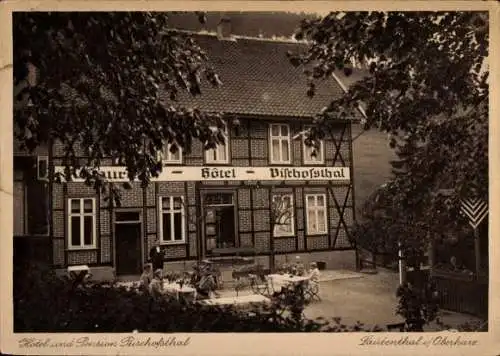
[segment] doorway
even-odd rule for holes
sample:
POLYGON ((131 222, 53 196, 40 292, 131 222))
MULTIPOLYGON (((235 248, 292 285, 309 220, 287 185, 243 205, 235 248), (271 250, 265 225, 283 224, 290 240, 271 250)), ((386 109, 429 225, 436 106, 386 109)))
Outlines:
POLYGON ((117 211, 115 214, 115 237, 116 275, 133 275, 140 274, 142 270, 142 250, 141 246, 142 232, 142 228, 141 213, 134 211, 117 211))
POLYGON ((232 248, 238 247, 236 228, 236 211, 233 197, 234 197, 233 193, 223 192, 225 193, 209 193, 204 195, 203 203, 205 223, 205 238, 207 254, 210 254, 213 249, 232 248))

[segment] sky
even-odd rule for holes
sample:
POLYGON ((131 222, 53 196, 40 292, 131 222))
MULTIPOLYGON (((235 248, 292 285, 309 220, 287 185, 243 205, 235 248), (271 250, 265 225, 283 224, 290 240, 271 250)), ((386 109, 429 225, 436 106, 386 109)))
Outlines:
POLYGON ((231 18, 231 31, 233 35, 256 37, 260 35, 265 38, 280 37, 291 37, 296 29, 300 25, 300 21, 305 18, 311 18, 315 15, 308 14, 276 12, 207 12, 207 21, 204 25, 199 22, 197 16, 193 13, 178 13, 169 15, 169 22, 172 27, 178 29, 194 31, 216 31, 220 19, 225 16, 231 18))

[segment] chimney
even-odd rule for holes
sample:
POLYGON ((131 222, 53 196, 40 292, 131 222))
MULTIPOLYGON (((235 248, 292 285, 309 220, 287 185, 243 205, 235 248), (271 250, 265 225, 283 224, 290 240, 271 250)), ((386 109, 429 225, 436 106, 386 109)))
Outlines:
POLYGON ((221 19, 217 26, 217 35, 219 39, 227 39, 231 38, 231 21, 229 17, 225 16, 221 18, 221 19))

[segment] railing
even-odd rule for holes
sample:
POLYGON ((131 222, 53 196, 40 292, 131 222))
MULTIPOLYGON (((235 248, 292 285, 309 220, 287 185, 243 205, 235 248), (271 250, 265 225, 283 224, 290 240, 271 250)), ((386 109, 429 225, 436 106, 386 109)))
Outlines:
POLYGON ((487 317, 488 313, 488 282, 486 278, 478 278, 474 275, 467 273, 447 271, 445 270, 434 269, 431 271, 426 270, 410 271, 407 272, 407 278, 409 282, 422 288, 427 281, 429 276, 431 276, 436 286, 439 297, 439 302, 440 308, 452 311, 469 314, 483 318, 487 317))
POLYGON ((439 295, 441 308, 463 313, 474 315, 480 317, 487 317, 488 313, 488 284, 487 280, 479 279, 474 276, 465 275, 460 273, 454 273, 450 272, 444 273, 438 270, 431 273, 436 285, 439 295))

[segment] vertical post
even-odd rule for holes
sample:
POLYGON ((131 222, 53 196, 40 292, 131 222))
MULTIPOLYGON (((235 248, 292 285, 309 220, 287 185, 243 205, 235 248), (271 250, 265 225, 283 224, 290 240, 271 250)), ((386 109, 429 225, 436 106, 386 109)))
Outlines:
POLYGON ((428 246, 428 265, 431 269, 434 265, 435 261, 435 246, 434 241, 431 236, 429 239, 428 246))
POLYGON ((398 261, 399 269, 400 285, 402 285, 405 283, 406 283, 407 278, 406 277, 406 266, 404 261, 404 257, 403 253, 402 246, 401 242, 398 242, 398 261))
POLYGON ((270 272, 273 273, 275 272, 275 256, 274 237, 274 229, 275 223, 273 222, 271 222, 270 241, 270 257, 269 264, 270 272))
POLYGON ((276 208, 273 203, 273 189, 272 185, 269 189, 268 193, 269 193, 268 197, 270 210, 269 209, 270 215, 270 249, 269 264, 270 272, 274 274, 275 268, 275 258, 274 254, 275 254, 274 248, 275 250, 274 241, 274 230, 276 222, 276 208))
POLYGON ((476 276, 478 276, 480 272, 481 268, 481 264, 480 247, 479 231, 476 226, 476 228, 474 228, 474 241, 475 261, 475 268, 476 276))

